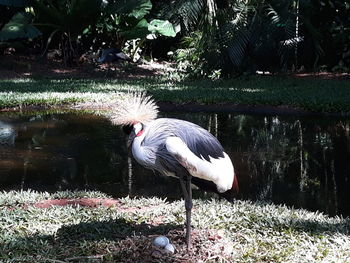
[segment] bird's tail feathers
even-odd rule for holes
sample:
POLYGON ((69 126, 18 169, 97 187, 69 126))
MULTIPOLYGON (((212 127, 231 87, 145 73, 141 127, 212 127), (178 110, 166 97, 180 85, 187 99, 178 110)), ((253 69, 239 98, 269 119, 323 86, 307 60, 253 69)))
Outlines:
POLYGON ((111 120, 114 124, 121 125, 129 125, 138 122, 146 124, 153 120, 157 118, 158 112, 158 107, 152 97, 147 95, 143 92, 131 92, 119 99, 111 115, 111 120))
MULTIPOLYGON (((201 189, 205 191, 213 192, 217 194, 221 197, 224 198, 230 202, 234 202, 234 201, 238 196, 238 189, 233 187, 233 188, 222 193, 218 192, 217 189, 216 185, 213 182, 201 179, 196 177, 192 177, 192 183, 201 189)), ((237 188, 238 186, 238 182, 236 177, 235 176, 234 183, 234 185, 236 180, 237 188)))

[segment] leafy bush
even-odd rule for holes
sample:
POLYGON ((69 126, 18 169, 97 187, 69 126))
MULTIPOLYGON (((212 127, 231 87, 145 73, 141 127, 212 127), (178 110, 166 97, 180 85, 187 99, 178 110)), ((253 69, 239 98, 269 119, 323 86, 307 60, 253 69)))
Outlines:
POLYGON ((32 14, 24 12, 20 12, 16 14, 15 14, 8 23, 4 25, 0 32, 0 41, 6 41, 20 39, 32 39, 37 37, 41 35, 41 33, 36 27, 31 24, 33 18, 32 14))
POLYGON ((152 5, 151 0, 134 0, 128 1, 113 0, 106 2, 102 9, 102 14, 97 22, 96 27, 91 25, 85 32, 86 37, 93 40, 94 44, 94 48, 103 46, 110 47, 122 48, 127 40, 137 40, 137 44, 131 49, 129 49, 133 58, 146 39, 154 39, 160 36, 174 37, 176 34, 172 24, 166 20, 155 19, 149 16, 152 5))
POLYGON ((49 46, 54 36, 58 42, 58 45, 62 52, 65 64, 72 64, 73 60, 76 55, 76 50, 79 38, 80 38, 84 30, 90 25, 95 24, 100 14, 101 0, 88 0, 72 1, 68 0, 58 1, 36 0, 32 2, 35 14, 35 22, 46 35, 48 35, 47 42, 47 47, 49 46))

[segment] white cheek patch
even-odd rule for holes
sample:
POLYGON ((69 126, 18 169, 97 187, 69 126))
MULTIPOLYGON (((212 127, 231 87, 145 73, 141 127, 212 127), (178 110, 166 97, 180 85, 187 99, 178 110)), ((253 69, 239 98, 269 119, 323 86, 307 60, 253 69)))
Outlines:
POLYGON ((143 129, 143 127, 141 123, 137 123, 132 127, 134 127, 134 131, 136 135, 140 133, 139 132, 143 129))
POLYGON ((219 192, 224 192, 232 188, 233 181, 234 177, 234 171, 232 163, 228 155, 224 153, 224 157, 216 158, 210 157, 210 161, 205 160, 204 158, 200 158, 195 155, 179 137, 170 137, 166 139, 166 147, 170 154, 184 167, 185 167, 192 176, 211 181, 215 183, 219 192))

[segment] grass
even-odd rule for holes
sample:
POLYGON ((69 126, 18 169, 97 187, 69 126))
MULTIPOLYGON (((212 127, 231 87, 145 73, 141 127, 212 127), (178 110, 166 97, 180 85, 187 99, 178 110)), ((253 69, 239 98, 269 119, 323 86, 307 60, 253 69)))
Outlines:
MULTIPOLYGON (((170 202, 156 198, 120 199, 120 206, 91 208, 78 205, 56 206, 49 208, 37 208, 31 204, 47 199, 74 198, 110 198, 104 194, 97 192, 74 192, 40 193, 28 191, 20 192, 0 192, 0 262, 51 262, 55 263, 84 262, 350 262, 350 218, 330 217, 322 214, 280 206, 246 201, 237 201, 233 204, 215 199, 194 201, 193 222, 193 249, 188 255, 185 250, 183 225, 185 217, 183 201, 170 202), (175 254, 159 254, 151 245, 154 235, 166 234, 173 242, 176 248, 175 254)), ((29 105, 39 105, 50 106, 81 103, 96 104, 112 101, 122 94, 131 90, 141 90, 149 92, 158 101, 178 103, 212 104, 219 103, 228 103, 255 106, 289 106, 316 112, 350 113, 350 86, 347 80, 333 80, 310 78, 301 79, 287 76, 257 76, 247 78, 219 81, 204 80, 191 82, 181 81, 173 81, 162 78, 110 80, 100 79, 56 79, 50 78, 0 79, 0 108, 18 107, 29 105)))
POLYGON ((269 204, 255 203, 248 201, 237 201, 233 204, 220 200, 213 199, 203 200, 194 200, 193 223, 193 251, 186 253, 183 234, 184 208, 183 201, 170 202, 157 198, 119 199, 119 205, 110 207, 100 206, 93 208, 76 205, 56 206, 49 208, 37 208, 31 204, 42 200, 66 198, 70 199, 87 197, 108 198, 105 194, 98 192, 59 192, 51 194, 28 191, 16 192, 0 192, 0 262, 53 262, 57 263, 70 262, 350 262, 350 218, 329 217, 320 213, 316 213, 269 204), (162 234, 167 235, 175 245, 177 251, 173 254, 155 253, 155 249, 151 244, 153 237, 162 234))
POLYGON ((215 81, 205 80, 191 81, 173 81, 163 78, 157 77, 138 79, 62 79, 40 78, 14 79, 0 79, 0 108, 30 105, 54 105, 86 102, 90 103, 103 102, 113 99, 122 93, 131 90, 143 90, 152 94, 157 101, 180 103, 212 104, 223 103, 256 106, 285 106, 318 112, 350 113, 350 86, 348 80, 313 78, 299 78, 288 76, 252 76, 238 79, 215 81))

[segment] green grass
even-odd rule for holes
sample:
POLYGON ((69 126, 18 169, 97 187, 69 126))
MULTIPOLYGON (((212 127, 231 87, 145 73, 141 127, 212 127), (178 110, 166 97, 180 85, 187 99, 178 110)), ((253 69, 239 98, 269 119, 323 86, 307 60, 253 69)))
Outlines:
POLYGON ((318 112, 350 113, 350 83, 346 80, 307 78, 298 78, 286 76, 254 76, 243 78, 217 81, 203 80, 190 82, 186 81, 173 81, 162 78, 120 80, 116 79, 111 80, 101 79, 51 79, 47 78, 35 79, 0 79, 0 108, 30 105, 53 105, 86 102, 92 103, 103 102, 113 99, 121 93, 133 90, 141 90, 149 92, 158 101, 181 103, 214 104, 221 103, 229 103, 254 106, 288 106, 318 112))
POLYGON ((93 197, 108 197, 100 192, 60 192, 52 194, 27 191, 19 192, 0 192, 0 262, 180 262, 236 262, 350 262, 350 218, 331 217, 321 214, 271 204, 255 203, 248 201, 237 201, 233 204, 215 199, 203 200, 194 200, 193 221, 194 235, 193 240, 194 244, 193 251, 187 255, 183 239, 184 206, 183 201, 169 202, 158 198, 120 199, 120 206, 107 208, 103 207, 91 208, 79 206, 58 206, 44 209, 35 207, 30 204, 47 199, 93 197), (153 257, 151 242, 153 236, 166 233, 176 245, 176 254, 153 257), (217 233, 208 238, 207 232, 217 233), (221 245, 221 249, 214 249, 221 245))

